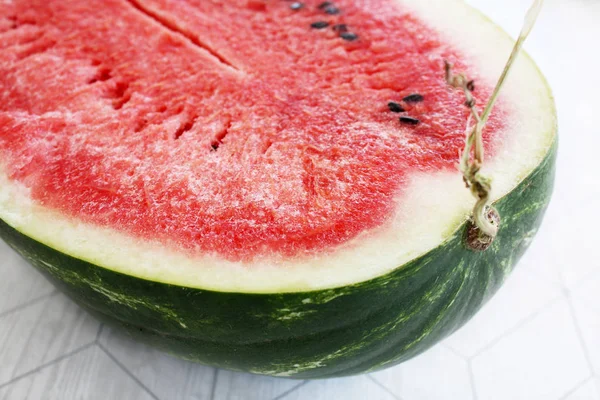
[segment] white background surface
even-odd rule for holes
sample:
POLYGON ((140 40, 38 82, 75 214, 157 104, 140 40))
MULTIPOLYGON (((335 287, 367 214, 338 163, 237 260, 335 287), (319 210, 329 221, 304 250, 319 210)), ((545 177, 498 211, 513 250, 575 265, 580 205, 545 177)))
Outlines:
MULTIPOLYGON (((553 87, 557 102, 561 140, 555 193, 542 228, 529 250, 503 288, 473 320, 451 337, 419 357, 389 370, 360 377, 308 382, 259 377, 213 369, 180 361, 133 342, 102 326, 59 293, 35 271, 5 246, 0 243, 0 399, 12 400, 31 399, 123 399, 270 400, 274 399, 473 400, 600 400, 600 258, 595 251, 600 245, 600 117, 600 0, 547 0, 546 7, 526 47, 539 64, 553 87)), ((529 0, 471 0, 514 36, 518 31, 529 0)))

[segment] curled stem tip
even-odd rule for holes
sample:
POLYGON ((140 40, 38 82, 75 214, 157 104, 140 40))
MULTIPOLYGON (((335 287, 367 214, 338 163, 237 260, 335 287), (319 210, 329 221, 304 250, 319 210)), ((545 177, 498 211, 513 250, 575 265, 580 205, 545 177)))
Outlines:
POLYGON ((487 248, 497 235, 500 222, 500 217, 497 211, 490 204, 491 180, 480 173, 484 160, 484 150, 482 136, 483 130, 491 113, 500 92, 522 48, 523 44, 533 27, 543 5, 544 0, 534 0, 525 18, 523 27, 497 83, 483 111, 479 112, 473 93, 475 86, 474 80, 470 80, 462 73, 454 74, 452 64, 444 60, 445 79, 449 85, 464 92, 465 98, 465 104, 471 111, 467 124, 467 132, 464 149, 460 155, 459 168, 463 175, 463 179, 466 185, 477 200, 473 209, 473 218, 472 225, 469 229, 468 242, 473 249, 482 250, 487 248), (470 127, 473 119, 476 122, 470 127))

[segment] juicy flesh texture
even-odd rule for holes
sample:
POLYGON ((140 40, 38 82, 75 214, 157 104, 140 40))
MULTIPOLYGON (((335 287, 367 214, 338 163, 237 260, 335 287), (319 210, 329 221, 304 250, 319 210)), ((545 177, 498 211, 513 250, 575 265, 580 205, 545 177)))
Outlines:
MULTIPOLYGON (((334 3, 342 12, 332 16, 319 9, 320 0, 307 0, 299 11, 290 10, 291 1, 229 0, 85 0, 59 1, 18 0, 0 3, 0 159, 10 178, 28 186, 35 201, 77 219, 122 230, 143 238, 154 239, 194 252, 213 252, 232 260, 245 260, 266 254, 288 256, 324 252, 388 221, 411 173, 454 170, 464 139, 467 114, 462 93, 448 88, 443 78, 444 58, 478 79, 456 50, 393 0, 340 0, 334 3), (359 40, 345 41, 331 26, 344 23, 359 40), (400 99, 415 92, 424 96, 424 102, 405 104, 400 99), (389 112, 387 102, 398 101, 407 111, 402 114, 389 112), (419 125, 400 124, 400 114, 420 119, 419 125), (331 23, 323 30, 309 27, 316 20, 331 23)), ((493 115, 485 132, 488 154, 491 135, 503 131, 502 110, 493 115)), ((486 100, 491 88, 478 82, 476 97, 486 100)))

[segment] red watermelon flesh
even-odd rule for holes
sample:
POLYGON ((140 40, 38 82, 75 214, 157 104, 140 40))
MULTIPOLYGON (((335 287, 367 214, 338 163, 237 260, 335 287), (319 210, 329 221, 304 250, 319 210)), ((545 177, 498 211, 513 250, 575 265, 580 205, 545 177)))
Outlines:
MULTIPOLYGON (((0 159, 11 178, 26 185, 37 202, 74 218, 198 252, 213 252, 232 260, 247 260, 259 255, 276 253, 288 256, 324 252, 388 221, 412 173, 454 170, 464 141, 467 114, 462 94, 448 88, 443 75, 444 58, 477 79, 462 56, 429 27, 397 3, 387 0, 338 0, 333 11, 319 1, 307 0, 299 10, 295 2, 280 0, 147 0, 61 1, 17 0, 0 4, 0 159), (387 104, 395 101, 407 111, 393 114, 387 104), (421 94, 424 101, 406 102, 404 96, 421 94), (416 125, 398 120, 402 116, 419 120, 416 125)), ((493 154, 489 139, 503 128, 501 103, 485 130, 487 151, 493 154)), ((477 82, 476 94, 481 104, 491 92, 490 82, 477 82)))

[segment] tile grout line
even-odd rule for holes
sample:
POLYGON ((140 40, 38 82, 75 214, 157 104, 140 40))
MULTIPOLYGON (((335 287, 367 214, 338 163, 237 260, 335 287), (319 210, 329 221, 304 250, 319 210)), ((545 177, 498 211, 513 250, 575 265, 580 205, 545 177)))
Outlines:
POLYGON ((530 314, 517 321, 515 325, 511 327, 501 334, 493 339, 487 344, 470 356, 465 355, 448 344, 446 339, 452 336, 452 334, 447 337, 440 345, 449 350, 459 357, 468 361, 476 357, 481 353, 497 343, 503 338, 512 332, 549 307, 561 297, 565 293, 562 284, 552 284, 560 291, 546 303, 541 305, 530 314))
POLYGON ((559 301, 564 298, 562 293, 550 300, 531 314, 521 320, 515 325, 496 338, 480 349, 474 354, 466 359, 470 361, 474 359, 497 344, 499 342, 525 325, 530 322, 536 317, 559 301))
POLYGON ((215 399, 216 389, 217 387, 219 374, 220 370, 216 368, 214 368, 214 373, 212 383, 210 398, 210 400, 214 400, 215 399))
POLYGON ((478 400, 478 396, 475 383, 475 378, 473 370, 472 361, 473 360, 467 360, 467 367, 469 378, 472 393, 473 397, 473 400, 478 400))
POLYGON ((52 291, 48 293, 33 299, 14 307, 11 309, 6 310, 0 313, 0 318, 4 317, 12 313, 19 311, 28 307, 34 305, 43 300, 53 296, 59 293, 57 289, 53 289, 52 291))
POLYGON ((575 392, 585 384, 588 382, 593 381, 594 378, 593 374, 592 374, 576 384, 573 388, 569 389, 565 394, 558 398, 558 400, 566 400, 569 396, 575 392))
POLYGON ((368 374, 367 377, 369 379, 375 384, 378 386, 393 397, 394 398, 398 400, 402 400, 402 398, 400 396, 393 392, 383 384, 370 374, 368 374))
POLYGON ((292 388, 291 388, 277 396, 273 399, 271 400, 281 400, 283 399, 293 392, 309 383, 310 382, 305 380, 300 383, 292 388))
POLYGON ((133 380, 145 391, 155 400, 160 400, 159 397, 155 394, 129 370, 104 346, 100 343, 95 343, 112 361, 116 364, 133 380))
POLYGON ((440 344, 439 342, 439 346, 449 351, 461 359, 466 361, 470 360, 468 359, 470 358, 462 354, 446 343, 446 339, 451 336, 453 335, 451 334, 451 335, 446 337, 440 344))
POLYGON ((582 286, 589 281, 590 277, 592 279, 596 277, 596 274, 599 274, 598 271, 593 271, 588 273, 579 279, 571 285, 568 286, 565 282, 564 283, 565 279, 561 273, 560 277, 561 281, 561 285, 563 289, 569 292, 572 292, 576 290, 582 286))
POLYGON ((103 331, 105 325, 104 323, 100 323, 96 336, 95 342, 98 343, 99 343, 101 335, 103 331))
POLYGON ((32 375, 48 367, 58 363, 67 359, 94 346, 96 342, 90 342, 70 352, 66 353, 55 359, 41 365, 29 371, 18 376, 13 378, 5 383, 0 384, 0 389, 8 386, 22 379, 32 375))

